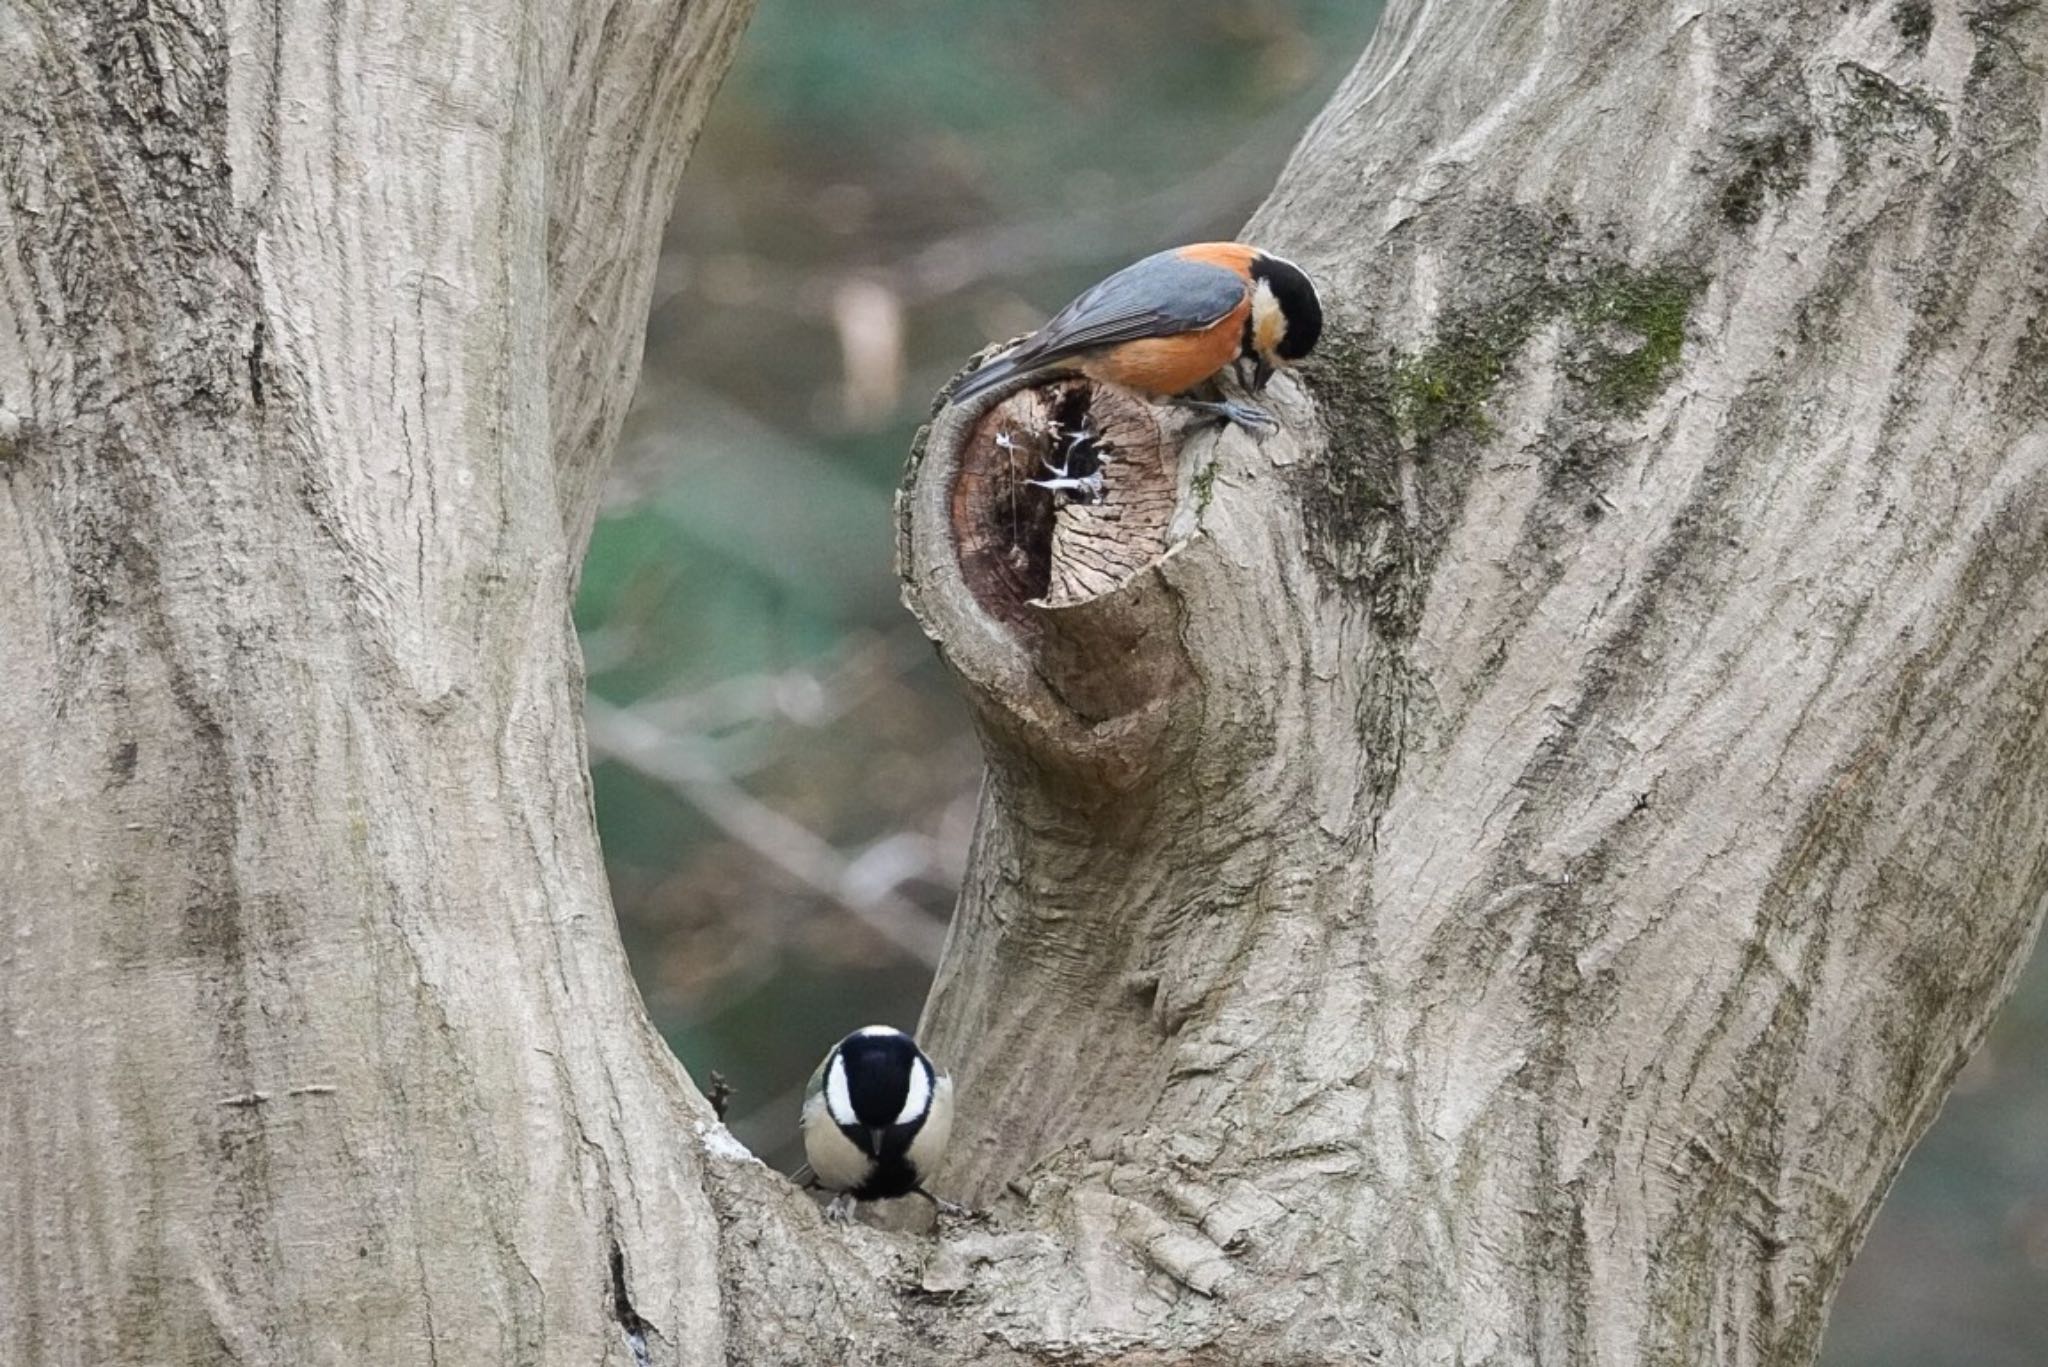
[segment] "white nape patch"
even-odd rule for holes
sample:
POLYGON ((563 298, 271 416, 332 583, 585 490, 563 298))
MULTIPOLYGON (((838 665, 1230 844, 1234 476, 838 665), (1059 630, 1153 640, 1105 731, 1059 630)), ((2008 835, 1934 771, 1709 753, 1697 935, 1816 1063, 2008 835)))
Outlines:
POLYGON ((825 1089, 826 1106, 829 1116, 835 1123, 843 1125, 858 1125, 858 1119, 851 1101, 844 1059, 842 1055, 835 1053, 828 1068, 825 1089))
POLYGON ((1286 333, 1286 317, 1268 282, 1261 279, 1254 292, 1252 302, 1253 341, 1255 349, 1262 354, 1270 355, 1279 345, 1286 333))
POLYGON ((920 1057, 913 1061, 908 1081, 905 1101, 894 1122, 899 1125, 907 1124, 917 1119, 925 1113, 931 1100, 932 1090, 929 1065, 920 1057))
POLYGON ((899 1036, 904 1033, 893 1027, 885 1025, 870 1025, 853 1032, 854 1036, 862 1037, 893 1036, 899 1036))
POLYGON ((696 1133, 705 1150, 714 1157, 737 1161, 741 1160, 759 1163, 759 1159, 721 1123, 707 1124, 700 1122, 696 1127, 696 1133))

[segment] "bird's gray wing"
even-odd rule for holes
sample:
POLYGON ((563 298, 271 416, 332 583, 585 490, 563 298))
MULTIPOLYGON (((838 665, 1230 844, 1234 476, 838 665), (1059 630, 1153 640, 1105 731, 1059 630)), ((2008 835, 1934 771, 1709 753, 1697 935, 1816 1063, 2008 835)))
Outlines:
POLYGON ((1013 356, 1021 364, 1036 365, 1122 342, 1196 331, 1216 323, 1245 299, 1246 281, 1227 268, 1185 258, 1170 250, 1144 259, 1112 275, 1083 293, 1022 344, 1013 356))
POLYGON ((826 1071, 837 1049, 836 1045, 833 1050, 829 1050, 814 1069, 807 1082, 804 1095, 806 1105, 814 1097, 821 1096, 824 1090, 826 1071))

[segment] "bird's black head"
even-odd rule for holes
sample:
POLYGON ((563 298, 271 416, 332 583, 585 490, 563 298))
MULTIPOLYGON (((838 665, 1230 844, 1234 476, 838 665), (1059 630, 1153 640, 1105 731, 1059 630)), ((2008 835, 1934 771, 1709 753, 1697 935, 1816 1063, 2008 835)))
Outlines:
POLYGON ((929 1111, 933 1093, 933 1071, 909 1036, 887 1027, 868 1027, 842 1039, 827 1079, 827 1098, 833 1121, 857 1143, 878 1155, 882 1147, 906 1145, 929 1111))
POLYGON ((1253 258, 1249 270, 1255 285, 1262 283, 1270 289, 1284 324, 1272 346, 1273 359, 1284 365, 1299 361, 1311 352, 1319 340, 1323 324, 1323 315, 1317 291, 1306 273, 1289 261, 1262 252, 1253 258))

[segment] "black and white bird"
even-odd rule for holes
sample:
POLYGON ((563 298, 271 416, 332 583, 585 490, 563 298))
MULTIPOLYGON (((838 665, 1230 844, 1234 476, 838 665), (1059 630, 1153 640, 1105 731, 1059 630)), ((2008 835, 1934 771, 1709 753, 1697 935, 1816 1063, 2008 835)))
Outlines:
POLYGON ((949 1212, 960 1209, 934 1196, 923 1185, 943 1158, 953 1120, 953 1085, 906 1033, 880 1024, 851 1032, 829 1051, 809 1080, 799 1122, 810 1173, 807 1182, 838 1193, 827 1209, 828 1219, 849 1219, 855 1202, 918 1194, 949 1212))

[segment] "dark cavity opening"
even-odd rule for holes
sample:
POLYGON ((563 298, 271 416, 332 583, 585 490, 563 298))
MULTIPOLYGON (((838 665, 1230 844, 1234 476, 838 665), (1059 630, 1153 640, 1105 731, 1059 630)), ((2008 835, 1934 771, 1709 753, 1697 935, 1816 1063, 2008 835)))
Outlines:
POLYGON ((950 516, 956 553, 968 587, 986 612, 1025 633, 1036 632, 1035 607, 1080 601, 1106 590, 1165 550, 1165 529, 1175 501, 1175 468, 1149 406, 1130 395, 1078 378, 1020 391, 985 412, 959 455, 952 491, 950 516))

